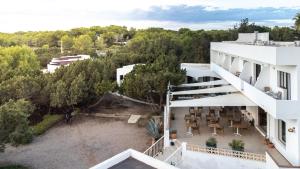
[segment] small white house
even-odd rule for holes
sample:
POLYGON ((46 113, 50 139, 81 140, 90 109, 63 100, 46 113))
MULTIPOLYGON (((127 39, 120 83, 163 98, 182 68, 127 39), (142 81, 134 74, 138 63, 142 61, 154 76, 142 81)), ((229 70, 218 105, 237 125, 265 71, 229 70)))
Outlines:
POLYGON ((48 73, 52 73, 56 71, 55 70, 61 66, 67 66, 72 63, 80 60, 90 59, 90 55, 78 55, 74 56, 63 56, 56 58, 52 58, 51 62, 48 64, 47 65, 47 71, 48 73))
POLYGON ((117 69, 117 72, 116 77, 118 86, 119 86, 121 85, 124 78, 126 74, 130 73, 134 68, 136 65, 140 65, 138 64, 130 64, 132 65, 127 65, 117 69))

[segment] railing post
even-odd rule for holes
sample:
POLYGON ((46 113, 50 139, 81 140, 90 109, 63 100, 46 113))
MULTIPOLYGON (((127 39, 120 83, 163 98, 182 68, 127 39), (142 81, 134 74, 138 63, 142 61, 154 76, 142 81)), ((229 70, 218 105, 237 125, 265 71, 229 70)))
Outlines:
POLYGON ((182 155, 183 157, 186 153, 187 149, 187 143, 186 142, 182 142, 182 155))

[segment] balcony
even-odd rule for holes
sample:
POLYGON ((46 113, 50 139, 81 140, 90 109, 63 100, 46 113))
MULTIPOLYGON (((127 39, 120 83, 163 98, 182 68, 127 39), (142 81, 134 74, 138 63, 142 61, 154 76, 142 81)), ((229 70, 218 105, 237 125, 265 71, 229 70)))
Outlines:
POLYGON ((298 118, 299 114, 297 113, 300 111, 300 107, 298 106, 299 102, 298 100, 278 100, 273 97, 269 95, 252 85, 220 66, 212 62, 211 65, 211 69, 236 88, 240 91, 251 100, 270 114, 275 118, 289 118, 294 119, 298 118))
POLYGON ((211 50, 214 51, 221 51, 227 54, 238 56, 252 60, 256 60, 257 61, 274 65, 296 65, 300 62, 298 58, 300 58, 298 56, 300 52, 300 47, 290 46, 267 46, 251 45, 235 43, 223 42, 212 42, 211 45, 211 50))

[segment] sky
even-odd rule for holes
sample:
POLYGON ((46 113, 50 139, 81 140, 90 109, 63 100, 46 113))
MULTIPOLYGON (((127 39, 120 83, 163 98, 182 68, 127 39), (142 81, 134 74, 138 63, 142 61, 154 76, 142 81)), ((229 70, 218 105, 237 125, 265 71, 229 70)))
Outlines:
POLYGON ((45 30, 66 30, 77 27, 85 27, 99 25, 99 26, 116 25, 139 28, 158 27, 176 30, 183 27, 193 29, 226 29, 231 28, 243 18, 249 18, 250 21, 260 25, 273 26, 292 26, 293 22, 292 18, 300 11, 300 0, 6 0, 1 2, 0 9, 0 32, 32 31, 45 30))

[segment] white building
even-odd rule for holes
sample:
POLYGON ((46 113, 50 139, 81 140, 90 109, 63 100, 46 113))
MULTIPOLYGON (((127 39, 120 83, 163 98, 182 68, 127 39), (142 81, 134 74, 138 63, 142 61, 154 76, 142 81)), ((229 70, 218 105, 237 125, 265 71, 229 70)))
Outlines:
POLYGON ((187 74, 186 83, 178 86, 169 86, 164 113, 164 136, 148 149, 145 154, 153 157, 182 169, 194 169, 198 168, 205 169, 228 169, 280 169, 295 168, 300 169, 300 65, 300 47, 298 42, 277 42, 269 41, 269 33, 256 33, 240 34, 237 41, 211 42, 211 64, 193 64, 185 63, 181 64, 181 68, 186 70, 187 74), (233 151, 228 144, 234 139, 245 142, 244 151, 233 151), (210 137, 216 137, 218 148, 207 148, 205 141, 210 137), (236 115, 240 116, 238 124, 233 120, 236 115), (171 130, 176 130, 176 140, 171 134, 171 130), (215 123, 210 122, 216 117, 215 123), (165 148, 158 148, 163 144, 165 148), (215 115, 210 116, 211 112, 215 115), (195 123, 191 122, 194 118, 195 123))
POLYGON ((133 64, 131 65, 127 65, 117 69, 116 77, 118 86, 119 86, 121 85, 126 74, 130 73, 134 68, 136 65, 140 65, 138 64, 133 64))
POLYGON ((52 58, 51 62, 48 64, 47 65, 47 72, 52 73, 58 68, 61 66, 67 66, 72 63, 80 60, 90 59, 90 56, 88 55, 77 55, 75 56, 64 56, 56 58, 52 58))

